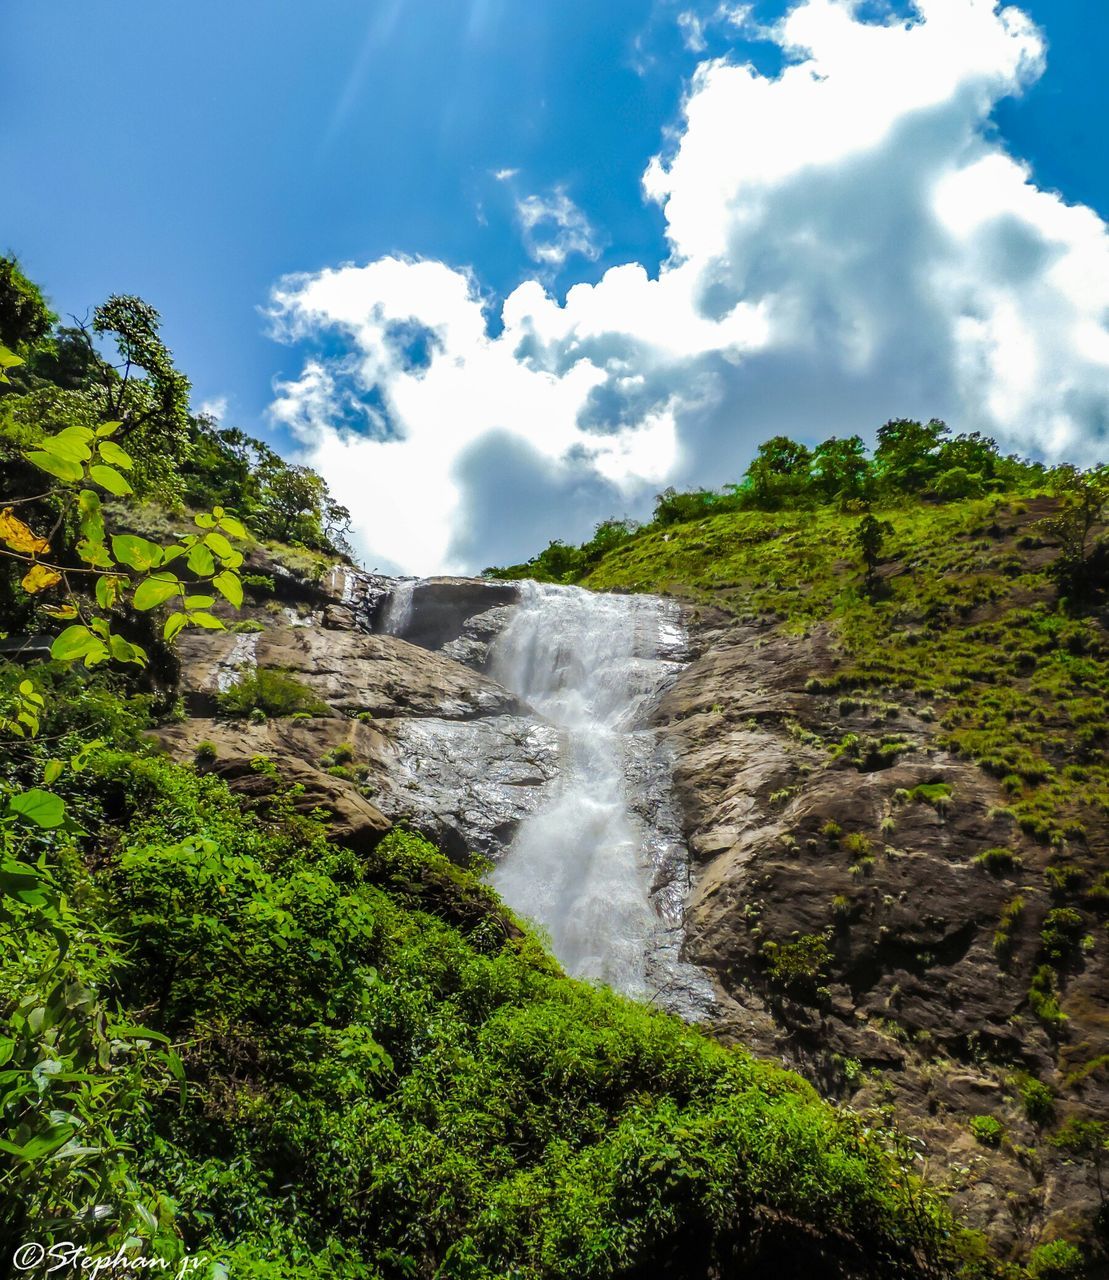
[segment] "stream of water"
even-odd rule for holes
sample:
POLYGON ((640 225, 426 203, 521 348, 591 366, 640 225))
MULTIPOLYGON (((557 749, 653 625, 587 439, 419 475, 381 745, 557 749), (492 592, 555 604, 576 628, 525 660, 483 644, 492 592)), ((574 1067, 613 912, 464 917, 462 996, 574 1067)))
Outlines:
POLYGON ((561 734, 561 771, 554 795, 545 807, 523 822, 493 877, 496 887, 515 910, 539 923, 548 933, 555 953, 571 974, 605 983, 626 994, 654 1000, 694 1018, 712 1003, 711 987, 702 972, 678 960, 689 867, 671 794, 671 759, 647 722, 662 690, 677 677, 684 654, 684 636, 677 607, 655 597, 596 594, 577 588, 521 582, 521 599, 494 645, 490 675, 515 693, 561 734))

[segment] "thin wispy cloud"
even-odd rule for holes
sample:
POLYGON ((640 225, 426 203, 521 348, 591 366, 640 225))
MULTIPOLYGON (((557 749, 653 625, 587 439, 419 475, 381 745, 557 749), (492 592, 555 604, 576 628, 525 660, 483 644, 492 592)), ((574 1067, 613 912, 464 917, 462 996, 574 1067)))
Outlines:
POLYGON ((545 194, 530 194, 517 199, 515 207, 525 246, 533 261, 546 266, 560 268, 574 254, 589 260, 595 260, 601 254, 595 231, 585 214, 570 198, 563 187, 559 186, 545 194))

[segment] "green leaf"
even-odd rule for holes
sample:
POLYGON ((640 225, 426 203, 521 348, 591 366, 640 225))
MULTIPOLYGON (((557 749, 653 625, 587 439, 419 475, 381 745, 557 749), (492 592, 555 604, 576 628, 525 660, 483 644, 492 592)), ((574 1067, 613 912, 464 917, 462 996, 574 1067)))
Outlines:
POLYGON ((90 540, 86 538, 79 541, 76 549, 80 558, 94 568, 105 569, 110 569, 114 567, 114 563, 103 542, 99 540, 90 540))
POLYGON ((159 573, 144 580, 136 589, 133 596, 133 605, 137 610, 146 611, 154 608, 181 593, 182 585, 176 577, 169 573, 159 573))
POLYGON ((232 536, 245 539, 248 535, 245 526, 236 518, 224 515, 219 519, 219 526, 232 536))
POLYGON ((105 650, 102 642, 90 632, 89 628, 81 624, 74 624, 61 632, 55 639, 51 647, 51 658, 60 661, 73 661, 87 656, 97 650, 105 650))
POLYGON ((103 424, 96 429, 95 435, 99 438, 104 438, 113 435, 122 425, 122 421, 111 421, 103 424))
POLYGON ((199 527, 203 529, 211 529, 215 527, 216 521, 215 517, 204 512, 195 514, 194 523, 199 527))
POLYGON ((6 347, 0 344, 0 381, 5 382, 11 381, 6 376, 6 369, 18 367, 24 363, 23 359, 19 357, 13 352, 6 347))
POLYGON ((112 467, 100 464, 89 467, 89 474, 91 479, 109 492, 116 496, 126 496, 133 492, 132 487, 124 477, 112 467))
POLYGON ((237 608, 241 607, 243 600, 243 587, 239 576, 232 571, 224 570, 212 579, 211 585, 219 591, 230 604, 237 608))
POLYGON ((186 610, 207 609, 213 605, 215 597, 208 595, 193 595, 185 597, 184 606, 186 610))
POLYGON ((109 637, 109 646, 111 657, 117 661, 145 666, 147 661, 147 655, 142 648, 127 641, 118 635, 114 634, 109 637))
POLYGON ((115 443, 110 441, 102 441, 98 446, 98 453, 104 462, 120 467, 126 470, 131 470, 134 464, 131 456, 115 443))
POLYGON ((28 1162, 41 1159, 63 1146, 76 1131, 73 1125, 60 1122, 50 1126, 21 1146, 0 1139, 0 1149, 11 1155, 28 1162))
POLYGON ((95 589, 96 598, 100 607, 106 610, 112 608, 118 600, 123 589, 128 585, 130 580, 126 576, 115 574, 108 574, 98 578, 95 589))
POLYGON ((30 452, 23 455, 34 466, 66 482, 80 480, 83 475, 83 468, 80 463, 51 453, 43 452, 30 452))
POLYGON ((163 636, 166 641, 171 641, 181 631, 188 621, 187 615, 182 612, 175 612, 168 617, 164 626, 163 632, 163 636))
POLYGON ((203 543, 196 543, 189 552, 187 563, 190 570, 202 577, 207 577, 215 571, 215 562, 211 552, 203 543))
POLYGON ((42 828, 48 829, 60 826, 65 818, 65 805, 61 798, 51 792, 36 788, 16 794, 9 799, 9 811, 42 828))
POLYGON ((170 1045, 171 1041, 169 1037, 162 1033, 134 1024, 118 1023, 107 1026, 107 1036, 116 1039, 143 1039, 170 1045))
POLYGON ((220 559, 224 560, 236 554, 234 549, 228 539, 216 530, 206 535, 205 542, 220 559))
POLYGON ((105 528, 99 495, 93 490, 83 488, 78 495, 77 504, 80 517, 80 533, 92 543, 104 542, 105 528))
POLYGON ((196 612, 189 615, 189 621, 194 624, 198 625, 205 629, 226 629, 223 622, 212 614, 205 612, 196 612))
POLYGON ((64 762, 57 759, 51 759, 45 764, 43 781, 48 786, 55 782, 62 773, 64 769, 64 762))
POLYGON ((86 429, 73 427, 46 438, 41 442, 40 447, 45 451, 56 457, 77 462, 86 462, 92 457, 88 442, 92 434, 86 429))
POLYGON ((120 534, 112 536, 112 549, 116 560, 138 571, 144 572, 162 564, 164 559, 163 550, 158 544, 136 535, 120 534))

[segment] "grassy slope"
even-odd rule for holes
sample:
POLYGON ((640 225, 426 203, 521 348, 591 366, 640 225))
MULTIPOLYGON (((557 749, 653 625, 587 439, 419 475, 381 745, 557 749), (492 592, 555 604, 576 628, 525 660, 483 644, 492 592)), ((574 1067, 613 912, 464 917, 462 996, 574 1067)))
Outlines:
POLYGON ((1002 780, 1020 829, 1084 863, 1087 891, 1098 897, 1099 876, 1107 864, 1106 815, 1109 810, 1109 770, 1104 753, 1109 683, 1109 652, 1103 627, 1091 618, 1072 618, 1058 608, 1045 569, 1052 555, 1031 527, 1050 507, 1050 499, 999 497, 943 505, 909 502, 880 514, 895 527, 883 550, 882 590, 874 600, 865 593, 853 534, 859 518, 831 511, 735 513, 644 532, 606 556, 584 581, 590 587, 670 592, 741 615, 776 615, 787 633, 827 626, 839 651, 839 670, 826 687, 842 690, 888 687, 934 707, 943 730, 941 744, 967 755, 1002 780))

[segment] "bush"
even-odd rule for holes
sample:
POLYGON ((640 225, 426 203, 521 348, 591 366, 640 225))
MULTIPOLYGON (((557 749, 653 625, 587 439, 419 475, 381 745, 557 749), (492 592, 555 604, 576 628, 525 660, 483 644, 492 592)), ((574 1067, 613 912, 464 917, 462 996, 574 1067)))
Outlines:
POLYGON ((215 744, 210 741, 206 740, 198 743, 194 750, 194 762, 198 765, 205 765, 213 763, 218 758, 218 750, 215 744))
POLYGON ((995 875, 1005 874, 1021 866, 1021 858, 1010 849, 1005 847, 994 847, 977 854, 973 860, 974 864, 995 875))
POLYGON ((1042 953, 1049 962, 1058 968, 1074 962, 1079 956, 1082 937, 1085 931, 1085 923, 1081 914, 1073 908, 1055 908, 1047 913, 1041 932, 1042 953))
POLYGON ((1020 1095, 1026 1117, 1037 1126, 1047 1123, 1053 1117, 1055 1108, 1055 1097, 1051 1088, 1033 1077, 1025 1077, 1020 1084, 1020 1095))
POLYGON ((767 976, 771 982, 782 987, 799 991, 812 992, 824 974, 833 957, 825 934, 810 934, 785 942, 767 941, 760 949, 767 976))
POLYGON ((1025 911, 1025 899, 1019 895, 1009 901, 1002 910, 997 929, 993 939, 993 949, 1001 962, 1008 961, 1014 942, 1013 936, 1025 911))
POLYGON ((1027 1268, 1028 1280, 1080 1280, 1085 1274, 1085 1263, 1081 1251, 1071 1243, 1059 1240, 1035 1246, 1030 1255, 1027 1268))
POLYGON ((969 1127, 976 1140, 983 1145, 993 1147, 999 1146, 1004 1133, 1004 1127, 996 1117, 989 1115, 976 1115, 969 1120, 969 1127))
POLYGON ((327 715, 331 710, 311 689, 286 672, 265 668, 256 668, 244 674, 226 690, 217 696, 218 709, 225 715, 237 718, 245 718, 257 711, 266 716, 288 716, 298 713, 314 715, 327 715))
POLYGON ((1056 975, 1051 965, 1041 965, 1035 972, 1030 986, 1028 998, 1030 1008, 1037 1018, 1049 1027, 1056 1027, 1068 1021, 1066 1015, 1061 1009, 1057 998, 1056 975))

